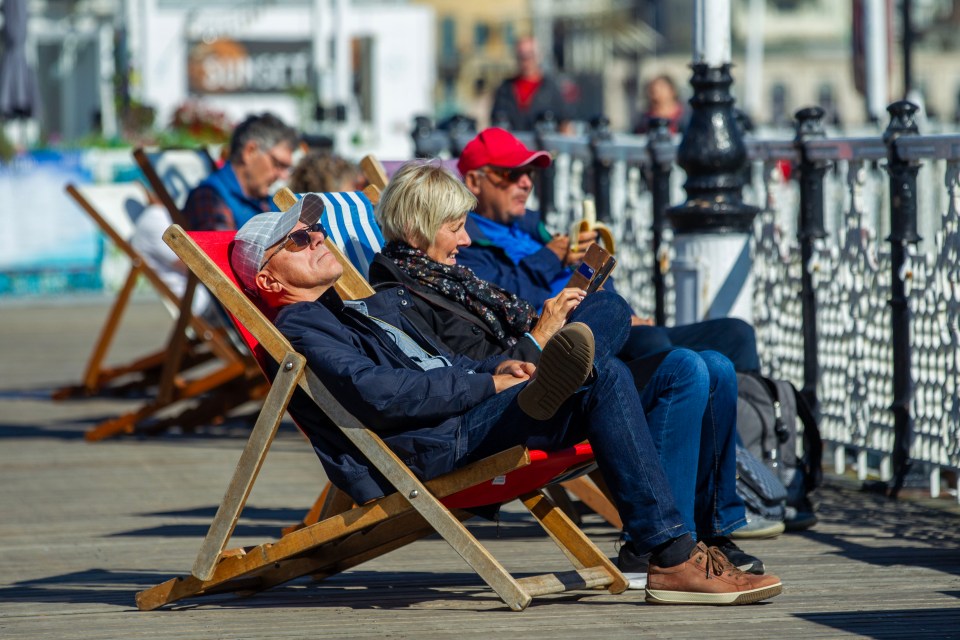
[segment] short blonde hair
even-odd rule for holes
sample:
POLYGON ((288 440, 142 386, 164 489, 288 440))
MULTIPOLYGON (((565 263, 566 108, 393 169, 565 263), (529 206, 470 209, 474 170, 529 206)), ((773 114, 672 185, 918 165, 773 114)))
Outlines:
POLYGON ((476 207, 477 199, 456 176, 436 162, 412 161, 403 165, 391 179, 382 195, 376 210, 376 217, 386 241, 403 241, 424 251, 432 243, 442 225, 457 220, 476 207))

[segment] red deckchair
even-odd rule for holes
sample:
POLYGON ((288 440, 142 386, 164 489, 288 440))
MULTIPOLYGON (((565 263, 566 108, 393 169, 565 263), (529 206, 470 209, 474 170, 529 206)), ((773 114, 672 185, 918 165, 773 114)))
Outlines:
POLYGON ((518 446, 425 483, 416 477, 373 432, 366 428, 334 398, 262 312, 240 290, 229 267, 228 254, 233 232, 200 232, 189 235, 174 224, 165 235, 165 240, 227 309, 261 364, 269 357, 279 363, 278 372, 222 502, 199 553, 191 575, 173 579, 137 594, 138 608, 148 610, 188 597, 226 591, 259 591, 307 574, 325 578, 435 532, 441 535, 512 610, 523 610, 536 595, 582 588, 606 587, 612 594, 623 591, 628 583, 614 565, 540 490, 548 482, 594 460, 588 444, 556 452, 530 451, 518 446), (293 392, 300 387, 398 491, 361 506, 330 508, 321 520, 252 549, 224 551, 293 392), (461 523, 472 515, 464 509, 509 501, 519 497, 575 566, 573 571, 515 579, 461 523))

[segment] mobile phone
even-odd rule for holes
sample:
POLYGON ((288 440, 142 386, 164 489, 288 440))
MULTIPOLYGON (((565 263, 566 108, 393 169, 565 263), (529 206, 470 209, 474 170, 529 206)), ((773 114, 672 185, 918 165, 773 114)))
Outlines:
POLYGON ((616 264, 616 259, 596 243, 595 243, 590 246, 568 282, 567 287, 571 287, 583 289, 588 293, 598 290, 603 284, 616 264))

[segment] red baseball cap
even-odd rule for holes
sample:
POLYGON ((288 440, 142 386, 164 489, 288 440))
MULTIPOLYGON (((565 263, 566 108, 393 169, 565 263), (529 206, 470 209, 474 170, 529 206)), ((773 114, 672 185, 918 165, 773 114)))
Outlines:
POLYGON ((491 127, 482 131, 465 146, 458 161, 458 169, 463 176, 468 172, 488 165, 507 168, 514 168, 532 164, 540 168, 548 167, 551 163, 551 155, 545 151, 533 151, 529 149, 519 140, 509 132, 501 128, 491 127))

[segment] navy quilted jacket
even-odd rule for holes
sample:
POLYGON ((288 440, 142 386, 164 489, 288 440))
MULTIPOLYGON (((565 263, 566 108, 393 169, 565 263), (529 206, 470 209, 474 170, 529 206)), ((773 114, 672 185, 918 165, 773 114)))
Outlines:
MULTIPOLYGON (((496 393, 491 373, 504 358, 499 356, 479 363, 463 356, 445 354, 454 366, 422 371, 375 322, 358 311, 346 307, 332 288, 317 301, 296 303, 279 311, 275 324, 290 341, 295 350, 305 356, 309 367, 342 405, 382 439, 423 480, 451 471, 455 466, 461 415, 496 393)), ((392 491, 391 487, 305 394, 298 390, 290 406, 291 414, 309 438, 331 481, 361 504, 392 491)), ((369 314, 403 330, 430 353, 440 354, 435 337, 428 337, 400 312, 409 302, 410 293, 401 288, 392 288, 365 299, 369 314)))

